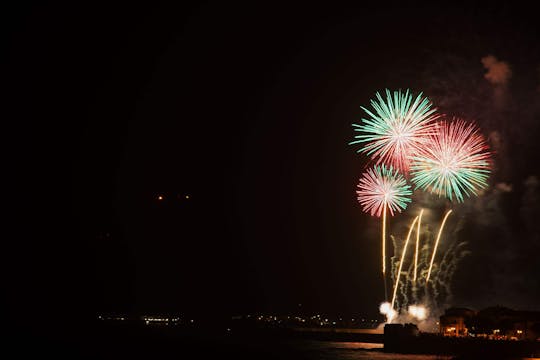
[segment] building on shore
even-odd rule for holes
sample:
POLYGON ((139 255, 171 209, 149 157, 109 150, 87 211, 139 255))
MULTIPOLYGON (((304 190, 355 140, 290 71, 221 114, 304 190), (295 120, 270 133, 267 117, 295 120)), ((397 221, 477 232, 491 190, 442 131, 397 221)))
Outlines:
POLYGON ((473 310, 465 308, 448 308, 445 312, 440 318, 439 325, 440 323, 440 335, 453 337, 468 336, 469 330, 467 326, 469 321, 476 315, 476 312, 473 310))
POLYGON ((451 337, 474 337, 491 339, 496 340, 525 340, 540 341, 540 312, 530 311, 518 311, 503 307, 497 306, 477 311, 464 308, 448 308, 440 318, 440 335, 451 337))

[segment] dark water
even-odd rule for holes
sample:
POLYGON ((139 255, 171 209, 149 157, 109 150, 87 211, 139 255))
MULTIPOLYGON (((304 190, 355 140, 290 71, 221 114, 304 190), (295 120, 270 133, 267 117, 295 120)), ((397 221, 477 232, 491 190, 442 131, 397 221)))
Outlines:
MULTIPOLYGON (((461 360, 461 358, 445 355, 422 355, 387 353, 383 351, 383 344, 378 344, 355 342, 339 342, 299 339, 259 340, 248 342, 239 341, 240 338, 229 342, 225 342, 212 350, 212 345, 203 346, 196 350, 191 350, 192 358, 207 358, 215 360, 228 358, 235 359, 268 359, 301 360, 366 360, 370 359, 377 360, 395 360, 399 359, 408 360, 461 360)), ((462 358, 467 360, 474 359, 499 359, 495 356, 483 357, 477 355, 473 357, 462 358)), ((511 358, 517 360, 522 358, 511 358)), ((510 359, 502 357, 500 359, 510 359)))
MULTIPOLYGON (((99 359, 189 359, 209 359, 213 360, 234 359, 267 360, 271 359, 296 360, 355 360, 374 359, 397 360, 395 359, 414 360, 456 359, 452 356, 434 355, 419 355, 387 353, 383 351, 383 344, 356 342, 346 342, 326 341, 271 334, 246 332, 240 333, 201 333, 194 335, 189 333, 149 332, 145 331, 127 335, 123 332, 111 332, 97 341, 89 345, 93 350, 92 358, 99 359)), ((483 358, 495 359, 492 352, 489 357, 483 358)), ((474 359, 482 359, 477 353, 474 359)))
POLYGON ((117 359, 121 358, 132 359, 207 359, 215 360, 232 359, 268 360, 273 359, 296 360, 346 360, 383 359, 387 360, 402 359, 419 360, 452 359, 448 356, 416 355, 392 354, 383 352, 383 344, 355 342, 338 342, 279 336, 267 336, 259 333, 255 334, 209 334, 193 336, 163 333, 157 332, 134 336, 118 336, 112 333, 95 345, 95 357, 99 359, 117 359))
MULTIPOLYGON (((20 337, 16 343, 12 342, 10 348, 21 356, 15 357, 9 356, 0 358, 13 359, 18 358, 22 359, 31 358, 80 359, 112 360, 125 359, 133 360, 138 359, 150 360, 157 359, 201 359, 220 360, 224 359, 277 360, 352 360, 377 359, 394 360, 398 359, 415 360, 455 359, 449 356, 398 354, 384 352, 382 344, 358 342, 344 342, 326 341, 263 333, 244 332, 240 333, 228 332, 202 332, 198 333, 165 331, 158 329, 100 328, 89 333, 73 333, 69 341, 63 337, 55 337, 55 341, 28 341, 20 337)), ((4 347, 1 353, 7 354, 4 347)))
POLYGON ((386 353, 382 351, 383 344, 376 344, 352 342, 336 342, 309 340, 297 340, 291 342, 289 350, 294 349, 292 354, 281 353, 286 358, 294 358, 295 355, 303 359, 356 360, 378 359, 391 360, 399 359, 410 360, 416 360, 453 359, 449 356, 419 355, 410 355, 386 353))

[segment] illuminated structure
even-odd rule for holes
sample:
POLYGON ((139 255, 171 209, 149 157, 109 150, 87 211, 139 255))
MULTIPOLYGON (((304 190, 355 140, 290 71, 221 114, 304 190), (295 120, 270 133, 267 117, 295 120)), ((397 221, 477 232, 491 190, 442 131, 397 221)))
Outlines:
POLYGON ((464 308, 450 308, 445 311, 444 315, 441 316, 439 321, 440 329, 440 335, 453 337, 462 336, 468 336, 468 329, 466 325, 467 320, 471 318, 475 315, 475 312, 472 310, 464 308))
POLYGON ((446 310, 444 314, 440 318, 440 335, 454 337, 470 337, 483 338, 497 340, 525 340, 540 341, 540 312, 524 311, 518 311, 502 307, 491 307, 478 311, 462 308, 451 308, 446 310))

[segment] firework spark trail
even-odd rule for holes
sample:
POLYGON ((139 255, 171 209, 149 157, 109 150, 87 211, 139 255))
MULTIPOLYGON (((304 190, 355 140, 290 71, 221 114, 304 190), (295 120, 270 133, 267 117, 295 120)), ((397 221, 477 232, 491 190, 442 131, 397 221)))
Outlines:
MULTIPOLYGON (((425 278, 425 274, 417 274, 421 268, 425 267, 428 262, 427 255, 426 255, 429 251, 427 243, 422 246, 422 248, 419 247, 419 237, 422 230, 420 226, 417 226, 417 236, 414 256, 408 268, 405 272, 400 272, 400 275, 404 277, 404 281, 400 281, 399 296, 396 295, 395 302, 397 308, 408 305, 409 299, 408 293, 410 292, 413 303, 419 303, 417 280, 419 281, 425 278), (403 302, 401 305, 398 297, 403 297, 403 302), (421 259, 418 258, 422 255, 421 259)), ((420 225, 421 218, 425 209, 421 209, 420 214, 417 216, 418 220, 417 224, 420 225)), ((423 235, 427 240, 429 237, 430 231, 426 229, 423 231, 428 235, 423 235)), ((394 251, 399 247, 395 241, 393 241, 394 251)), ((395 259, 396 267, 400 264, 395 259)), ((393 273, 397 270, 392 268, 393 273)), ((392 280, 396 281, 395 276, 392 280)), ((392 238, 394 240, 393 235, 392 238)))
MULTIPOLYGON (((420 287, 417 285, 421 282, 420 280, 425 280, 430 259, 431 249, 429 244, 427 241, 422 247, 420 252, 421 256, 421 261, 419 264, 419 269, 425 269, 419 272, 419 279, 419 281, 415 282, 414 285, 415 294, 414 301, 417 302, 420 300, 419 294, 420 287)), ((431 232, 429 232, 429 239, 432 239, 433 237, 431 232)), ((425 293, 424 296, 428 296, 425 293)), ((424 286, 424 290, 426 289, 424 286)))
POLYGON ((407 306, 409 302, 408 293, 408 288, 409 282, 406 276, 405 281, 401 281, 399 286, 399 290, 401 294, 402 300, 401 304, 400 305, 398 297, 396 297, 396 308, 402 308, 407 306))
POLYGON ((418 257, 419 245, 420 237, 421 223, 422 215, 424 210, 422 208, 418 219, 417 229, 417 233, 415 249, 414 268, 414 276, 413 280, 416 281, 417 279, 417 271, 418 257))
POLYGON ((404 283, 402 294, 401 294, 404 300, 403 301, 403 306, 407 305, 409 301, 409 295, 408 297, 409 290, 410 288, 411 295, 413 302, 417 302, 416 295, 416 282, 412 281, 411 279, 411 275, 413 270, 414 264, 415 263, 411 262, 407 271, 405 274, 405 278, 404 283))
MULTIPOLYGON (((407 279, 411 282, 411 293, 412 299, 414 303, 419 303, 418 290, 419 289, 418 285, 423 278, 421 270, 418 271, 417 280, 418 281, 414 281, 414 262, 411 262, 409 270, 409 274, 413 275, 408 275, 407 279)), ((419 250, 419 255, 420 259, 419 260, 417 269, 421 269, 423 268, 426 263, 425 252, 426 254, 425 247, 428 245, 426 244, 421 248, 419 250)), ((424 238, 428 238, 425 235, 424 238)))
MULTIPOLYGON (((419 281, 415 281, 413 277, 414 273, 414 261, 411 261, 407 270, 401 274, 404 278, 397 297, 396 298, 396 306, 399 307, 406 306, 409 302, 409 291, 411 296, 411 300, 415 303, 419 303, 418 292, 418 283, 426 276, 421 271, 416 279, 419 281), (403 297, 403 302, 401 305, 399 302, 399 297, 403 297)), ((419 251, 419 255, 422 255, 419 260, 418 265, 418 269, 424 268, 427 263, 425 254, 430 250, 425 248, 429 245, 425 244, 419 251)))
POLYGON ((407 281, 407 277, 406 275, 405 280, 406 281, 402 281, 401 280, 399 289, 402 295, 402 301, 400 305, 398 297, 396 297, 396 308, 399 308, 406 307, 409 301, 408 294, 408 288, 409 282, 407 281))
POLYGON ((429 281, 433 265, 434 259, 436 254, 439 241, 446 221, 452 210, 448 210, 441 224, 436 240, 433 250, 432 256, 429 268, 426 279, 426 287, 429 281))
MULTIPOLYGON (((391 258, 391 270, 393 281, 398 284, 393 306, 397 315, 409 306, 418 306, 430 309, 431 314, 437 314, 438 310, 447 307, 452 298, 451 281, 461 259, 470 252, 464 248, 467 242, 458 242, 455 238, 458 230, 454 230, 447 237, 448 246, 442 255, 440 262, 434 264, 432 271, 430 280, 423 289, 422 296, 418 297, 418 283, 425 283, 427 272, 434 243, 436 239, 436 234, 432 234, 428 228, 424 228, 422 235, 425 240, 422 245, 419 254, 418 272, 417 281, 413 281, 414 261, 410 262, 407 270, 397 271, 401 264, 397 255, 391 258), (400 278, 398 282, 397 278, 399 274, 400 278)), ((394 249, 394 254, 398 254, 398 249, 402 249, 406 240, 400 242, 392 235, 390 235, 394 249)), ((389 309, 391 304, 387 303, 389 309)))
POLYGON ((357 187, 357 198, 365 212, 369 212, 373 216, 382 216, 382 272, 385 285, 385 299, 387 298, 386 287, 386 218, 388 210, 393 217, 395 212, 400 212, 407 207, 407 203, 411 202, 410 196, 412 192, 404 177, 396 170, 391 166, 387 168, 384 164, 367 170, 362 176, 357 187))
POLYGON ((438 271, 436 273, 436 280, 438 287, 444 290, 444 300, 447 302, 451 300, 452 294, 451 287, 450 289, 451 280, 459 262, 463 257, 470 253, 467 249, 463 249, 467 243, 465 242, 458 242, 460 243, 453 242, 450 247, 444 255, 443 259, 440 264, 438 271))
MULTIPOLYGON (((404 280, 397 282, 397 278, 398 270, 400 264, 397 254, 390 259, 391 263, 391 277, 394 284, 399 284, 398 294, 403 298, 403 304, 406 304, 408 302, 407 293, 407 288, 409 284, 408 277, 408 273, 403 272, 400 274, 406 278, 404 280)), ((399 243, 394 235, 390 235, 393 244, 394 254, 398 253, 397 249, 403 247, 403 242, 399 243)), ((399 309, 402 305, 399 300, 399 296, 395 296, 395 308, 399 309)))
MULTIPOLYGON (((383 209, 382 226, 382 270, 383 276, 385 276, 386 268, 386 249, 385 251, 386 245, 386 206, 386 201, 387 196, 385 194, 385 204, 383 209)), ((385 292, 386 290, 386 285, 385 287, 385 292)))
POLYGON ((460 119, 454 119, 449 122, 438 122, 438 132, 429 135, 430 142, 429 146, 420 147, 417 152, 412 158, 411 169, 411 179, 417 189, 429 191, 440 196, 444 196, 451 200, 455 199, 459 202, 463 202, 464 195, 469 196, 488 186, 487 180, 491 171, 491 156, 486 141, 474 123, 468 123, 460 119))
MULTIPOLYGON (((386 205, 385 203, 383 211, 382 224, 382 271, 384 290, 385 301, 387 301, 388 297, 387 290, 386 269, 386 214, 386 205)), ((385 194, 385 202, 387 201, 387 197, 385 194)))
POLYGON ((398 241, 394 235, 390 234, 390 237, 392 241, 392 245, 394 250, 393 253, 394 254, 390 259, 390 275, 392 283, 396 284, 396 279, 397 271, 399 266, 399 262, 397 258, 397 250, 400 246, 399 244, 398 246, 398 241))
POLYGON ((454 254, 455 242, 449 246, 449 247, 443 256, 435 275, 435 280, 438 284, 444 288, 447 294, 449 294, 449 283, 447 277, 451 270, 454 258, 455 252, 454 254))
POLYGON ((361 133, 348 145, 360 144, 364 145, 357 151, 365 153, 373 159, 377 159, 376 164, 386 163, 404 172, 408 172, 412 155, 421 147, 425 146, 428 142, 428 136, 434 133, 436 128, 435 121, 439 116, 436 112, 436 108, 431 109, 432 104, 428 98, 422 98, 422 92, 414 100, 408 89, 403 93, 399 90, 394 92, 392 97, 391 92, 386 88, 386 102, 377 91, 376 95, 377 101, 371 100, 371 106, 375 109, 375 114, 366 108, 361 107, 370 117, 370 119, 362 119, 362 124, 352 124, 354 131, 361 133))
POLYGON ((396 278, 393 295, 391 303, 391 308, 393 309, 400 278, 402 268, 406 253, 408 243, 416 222, 420 218, 418 217, 419 216, 415 217, 410 227, 403 247, 402 254, 397 273, 396 278))

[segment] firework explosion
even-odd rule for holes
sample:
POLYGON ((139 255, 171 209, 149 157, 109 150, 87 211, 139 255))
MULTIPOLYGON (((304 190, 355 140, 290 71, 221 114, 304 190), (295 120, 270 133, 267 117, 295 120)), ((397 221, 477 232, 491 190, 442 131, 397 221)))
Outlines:
MULTIPOLYGON (((401 307, 407 310, 408 317, 424 322, 441 293, 450 296, 449 283, 458 260, 463 256, 464 251, 453 257, 449 252, 461 250, 462 244, 451 247, 444 255, 440 263, 435 262, 439 244, 446 221, 452 210, 445 214, 436 237, 430 233, 423 236, 424 245, 420 246, 423 209, 413 220, 404 241, 400 260, 392 258, 391 263, 394 286, 391 302, 388 301, 386 279, 386 211, 392 215, 405 209, 410 201, 411 189, 402 173, 409 175, 416 188, 459 202, 464 202, 464 196, 478 195, 478 191, 486 187, 490 171, 491 156, 484 138, 474 124, 458 119, 450 121, 438 121, 439 116, 429 100, 420 94, 415 98, 407 91, 386 91, 386 99, 376 92, 376 100, 371 100, 373 111, 360 107, 369 115, 369 119, 362 118, 362 124, 353 124, 354 131, 358 133, 350 144, 361 144, 359 151, 377 162, 374 167, 363 174, 356 192, 363 211, 382 218, 382 271, 384 282, 385 302, 381 304, 380 312, 386 315, 387 323, 399 319, 401 307), (402 271, 406 257, 407 247, 413 230, 417 230, 414 256, 408 270, 402 271), (418 295, 423 288, 423 296, 418 295)), ((399 248, 393 235, 394 249, 399 248)))
POLYGON ((369 212, 373 216, 382 217, 382 272, 384 277, 386 270, 385 240, 386 226, 386 213, 388 209, 393 217, 395 211, 399 212, 406 207, 410 200, 411 191, 403 176, 396 170, 391 167, 388 168, 384 165, 380 166, 376 166, 364 173, 358 185, 357 197, 365 212, 369 212))
POLYGON ((369 213, 373 216, 381 217, 384 213, 387 208, 393 217, 395 211, 400 212, 407 207, 407 203, 411 203, 410 196, 412 192, 404 177, 397 171, 393 169, 392 166, 389 167, 383 166, 376 166, 372 169, 368 169, 363 175, 358 185, 357 197, 364 211, 369 213))
POLYGON ((407 89, 404 94, 399 90, 394 92, 393 97, 387 88, 385 101, 377 91, 376 95, 377 101, 371 99, 371 104, 374 109, 375 113, 365 108, 361 107, 371 118, 362 120, 362 124, 353 124, 354 131, 361 133, 348 145, 359 144, 363 146, 357 151, 365 153, 373 159, 377 159, 377 164, 388 164, 401 171, 408 172, 412 156, 421 148, 425 147, 429 140, 429 136, 435 133, 435 120, 439 117, 435 113, 436 109, 431 109, 431 103, 428 98, 423 98, 421 93, 414 99, 407 89))
POLYGON ((478 128, 472 123, 467 123, 459 118, 449 122, 438 123, 438 131, 429 136, 430 142, 429 146, 420 148, 418 152, 412 159, 411 169, 412 181, 416 187, 447 198, 451 200, 455 199, 463 203, 463 196, 476 195, 478 190, 487 187, 487 181, 490 171, 490 154, 484 138, 480 133, 478 128))

